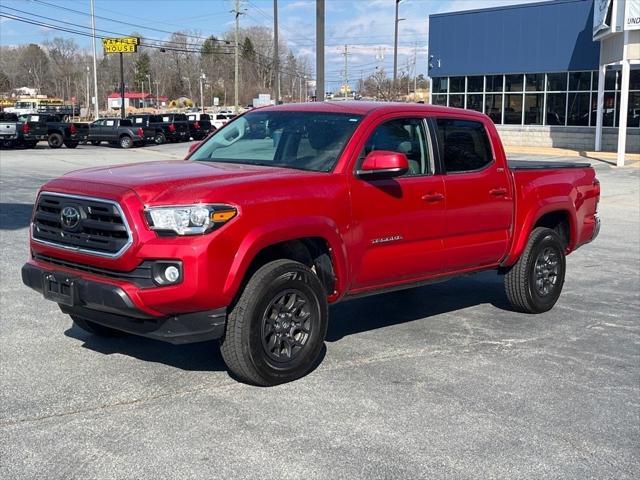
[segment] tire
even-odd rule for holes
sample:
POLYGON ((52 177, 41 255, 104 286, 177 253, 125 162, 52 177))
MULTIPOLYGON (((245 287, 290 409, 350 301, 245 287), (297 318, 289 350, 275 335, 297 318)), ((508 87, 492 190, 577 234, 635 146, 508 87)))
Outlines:
POLYGON ((505 289, 509 302, 515 310, 527 313, 540 313, 548 311, 555 305, 562 291, 566 270, 565 246, 556 231, 547 228, 539 227, 533 230, 524 251, 518 261, 504 276, 505 289))
POLYGON ((119 337, 127 335, 126 332, 124 332, 110 328, 82 318, 75 315, 71 315, 71 319, 73 320, 73 323, 81 329, 93 335, 100 337, 107 337, 111 338, 115 337, 119 337))
POLYGON ((37 143, 37 141, 29 141, 31 142, 26 142, 23 144, 24 148, 28 149, 32 149, 36 147, 37 143))
POLYGON ((154 143, 158 145, 164 144, 166 142, 166 138, 164 134, 161 132, 160 132, 156 134, 154 138, 154 143))
POLYGON ((133 144, 132 138, 126 135, 123 135, 119 140, 119 144, 121 148, 126 149, 130 148, 134 145, 133 144))
POLYGON ((91 140, 90 143, 94 146, 99 146, 101 143, 101 141, 97 140, 91 140))
POLYGON ((75 141, 73 142, 65 142, 64 145, 68 148, 72 149, 76 148, 79 144, 80 143, 75 141))
POLYGON ((250 278, 228 316, 225 335, 221 343, 221 352, 228 369, 242 381, 259 386, 271 386, 291 381, 302 377, 312 369, 319 357, 324 344, 328 322, 328 309, 325 290, 317 276, 304 264, 290 260, 284 259, 270 262, 258 269, 250 278))
POLYGON ((3 148, 9 149, 14 147, 16 143, 14 140, 2 140, 1 144, 0 142, 0 147, 3 148))
POLYGON ((63 144, 63 137, 61 134, 57 133, 51 133, 48 137, 47 141, 50 148, 55 149, 60 148, 63 144))

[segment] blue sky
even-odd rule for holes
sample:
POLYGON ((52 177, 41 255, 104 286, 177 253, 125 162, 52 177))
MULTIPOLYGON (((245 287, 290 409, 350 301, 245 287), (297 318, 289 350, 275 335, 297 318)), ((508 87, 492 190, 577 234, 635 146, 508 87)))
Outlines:
MULTIPOLYGON (((340 83, 344 62, 342 52, 346 43, 350 46, 349 68, 351 80, 371 74, 379 65, 391 74, 393 59, 394 0, 326 0, 326 76, 330 88, 340 83)), ((96 15, 124 21, 137 26, 124 25, 101 18, 96 19, 96 28, 126 34, 134 30, 150 38, 164 40, 170 35, 156 30, 175 31, 185 29, 199 32, 200 36, 219 35, 233 27, 234 0, 95 0, 96 15)), ((531 2, 533 0, 403 0, 400 4, 400 18, 399 43, 399 72, 412 67, 415 52, 417 60, 417 73, 426 73, 428 30, 428 14, 531 2)), ((309 56, 311 65, 315 65, 315 0, 279 0, 280 34, 295 52, 309 56)), ((2 11, 46 23, 53 23, 44 17, 55 19, 75 30, 90 25, 89 0, 41 0, 55 6, 49 6, 34 0, 2 0, 2 11), (21 12, 29 12, 42 17, 28 16, 21 12)), ((56 36, 73 37, 82 48, 90 48, 90 38, 23 23, 0 17, 0 45, 13 45, 45 41, 56 36)), ((245 14, 241 18, 241 26, 257 25, 272 26, 273 0, 242 0, 241 4, 245 14)))

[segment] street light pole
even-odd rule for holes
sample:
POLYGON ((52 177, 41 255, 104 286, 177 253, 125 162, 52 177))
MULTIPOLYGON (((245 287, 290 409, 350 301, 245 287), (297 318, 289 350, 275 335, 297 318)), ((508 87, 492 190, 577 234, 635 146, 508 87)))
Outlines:
POLYGON ((324 50, 325 28, 325 0, 316 0, 316 101, 324 101, 325 93, 325 54, 324 50))
POLYGON ((238 83, 239 79, 239 17, 241 13, 240 10, 240 0, 235 0, 235 42, 234 65, 234 113, 237 114, 239 105, 239 87, 238 83))
POLYGON ((95 24, 94 5, 94 1, 90 0, 90 4, 92 25, 92 32, 93 54, 93 67, 94 87, 95 103, 94 101, 95 111, 95 119, 97 120, 99 117, 98 85, 97 78, 97 64, 96 41, 96 29, 95 24))
POLYGON ((274 24, 274 56, 273 60, 274 64, 274 87, 275 103, 278 104, 281 96, 280 83, 279 60, 279 56, 278 45, 279 41, 278 32, 278 7, 277 0, 273 0, 274 24))
POLYGON ((204 73, 202 72, 201 72, 199 80, 200 80, 200 97, 201 103, 200 108, 201 106, 201 110, 204 114, 204 103, 203 84, 203 80, 206 78, 204 73))

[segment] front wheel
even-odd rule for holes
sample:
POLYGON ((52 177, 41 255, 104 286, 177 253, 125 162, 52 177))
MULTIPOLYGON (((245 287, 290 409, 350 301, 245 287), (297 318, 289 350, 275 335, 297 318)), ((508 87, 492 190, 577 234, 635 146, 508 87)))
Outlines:
POLYGON ((164 134, 160 132, 161 133, 157 133, 154 138, 154 143, 158 145, 163 144, 166 142, 166 138, 164 134))
POLYGON ((63 137, 61 134, 57 133, 51 133, 48 137, 48 144, 50 148, 55 149, 60 148, 63 144, 63 137))
POLYGON ((133 140, 128 136, 122 136, 119 141, 121 148, 126 149, 131 148, 133 145, 133 140))
POLYGON ((68 141, 70 142, 65 142, 65 146, 68 148, 72 149, 76 148, 79 144, 79 142, 75 141, 68 141))
POLYGON ((525 249, 517 263, 505 274, 504 280, 506 293, 509 300, 514 309, 527 313, 541 313, 549 310, 555 305, 562 291, 566 269, 565 247, 557 233, 553 230, 547 228, 539 227, 532 231, 525 249))
POLYGON ((307 374, 318 359, 324 343, 328 322, 328 309, 325 290, 317 276, 304 264, 289 260, 276 260, 264 265, 253 274, 228 317, 225 336, 221 344, 221 353, 229 369, 242 380, 255 385, 270 386, 292 381, 307 374))

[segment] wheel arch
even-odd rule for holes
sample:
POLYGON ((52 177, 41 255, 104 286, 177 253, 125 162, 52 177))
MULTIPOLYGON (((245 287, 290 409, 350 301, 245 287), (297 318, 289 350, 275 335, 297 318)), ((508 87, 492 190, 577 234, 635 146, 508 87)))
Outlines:
POLYGON ((565 252, 568 254, 575 248, 577 236, 577 221, 574 207, 567 198, 563 199, 551 198, 537 209, 531 209, 526 216, 523 221, 516 221, 514 228, 514 236, 511 249, 507 257, 501 264, 504 268, 513 265, 518 259, 524 250, 532 231, 537 227, 546 227, 556 230, 565 244, 565 252), (521 224, 521 228, 517 227, 521 224))
POLYGON ((328 301, 335 301, 343 294, 346 283, 346 250, 335 226, 331 227, 332 221, 306 218, 294 220, 295 225, 282 225, 268 229, 264 228, 252 232, 244 237, 232 265, 224 287, 225 297, 235 299, 250 276, 261 266, 270 261, 281 258, 285 258, 301 262, 314 270, 327 291, 328 301))

